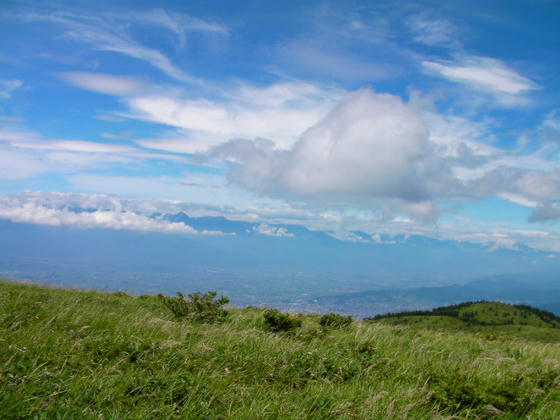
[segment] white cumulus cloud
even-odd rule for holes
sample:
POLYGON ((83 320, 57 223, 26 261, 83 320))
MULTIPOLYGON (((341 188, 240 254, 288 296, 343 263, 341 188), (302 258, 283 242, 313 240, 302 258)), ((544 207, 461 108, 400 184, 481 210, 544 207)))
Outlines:
POLYGON ((425 153, 428 137, 428 131, 419 115, 396 96, 388 94, 377 94, 369 90, 361 90, 349 95, 322 120, 304 132, 292 148, 286 151, 276 149, 272 143, 265 140, 233 140, 214 149, 210 155, 217 158, 237 160, 241 166, 231 166, 230 180, 251 190, 263 193, 291 194, 302 197, 329 198, 344 197, 359 200, 383 196, 417 201, 425 195, 416 178, 416 165, 425 153))

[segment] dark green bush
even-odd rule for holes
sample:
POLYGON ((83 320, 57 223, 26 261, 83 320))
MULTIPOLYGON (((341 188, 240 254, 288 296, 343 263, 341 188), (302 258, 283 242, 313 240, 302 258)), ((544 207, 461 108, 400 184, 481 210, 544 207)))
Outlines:
POLYGON ((177 318, 183 319, 187 319, 195 321, 210 322, 222 320, 226 317, 228 312, 222 307, 229 302, 229 298, 225 297, 216 298, 217 292, 211 291, 203 294, 199 292, 193 293, 186 296, 182 292, 177 292, 178 297, 170 297, 160 294, 159 297, 166 307, 168 307, 177 318))
POLYGON ((330 313, 322 316, 320 319, 319 324, 324 327, 329 327, 342 328, 347 326, 351 324, 353 320, 351 316, 343 316, 339 314, 334 313, 330 313))
POLYGON ((269 309, 264 312, 264 318, 266 326, 273 332, 285 332, 301 327, 302 323, 301 319, 296 318, 289 315, 281 312, 275 309, 269 309))

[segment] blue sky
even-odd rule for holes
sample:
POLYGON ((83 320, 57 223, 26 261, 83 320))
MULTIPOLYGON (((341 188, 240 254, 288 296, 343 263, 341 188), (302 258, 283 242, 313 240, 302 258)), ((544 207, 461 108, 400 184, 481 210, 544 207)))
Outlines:
POLYGON ((222 2, 69 2, 4 1, 0 8, 0 218, 19 222, 169 231, 196 232, 149 218, 152 213, 186 211, 194 215, 222 215, 239 220, 302 224, 313 229, 333 231, 338 238, 357 240, 350 232, 360 230, 372 234, 424 234, 432 237, 486 243, 491 248, 518 248, 521 244, 560 253, 560 80, 557 73, 560 63, 560 4, 554 1, 454 2, 222 2), (87 214, 71 211, 78 206, 98 210, 87 214))

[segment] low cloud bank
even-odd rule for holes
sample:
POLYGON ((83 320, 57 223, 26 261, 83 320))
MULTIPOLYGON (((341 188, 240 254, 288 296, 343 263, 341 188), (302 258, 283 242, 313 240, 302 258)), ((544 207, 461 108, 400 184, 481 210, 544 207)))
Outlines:
POLYGON ((174 223, 157 218, 153 218, 128 210, 109 209, 105 210, 97 209, 73 209, 65 207, 60 208, 52 207, 32 201, 27 201, 21 197, 0 197, 0 219, 6 219, 18 223, 38 224, 56 226, 71 226, 83 228, 104 228, 141 231, 160 232, 172 232, 190 234, 221 235, 226 233, 218 231, 199 231, 183 223, 174 223))
MULTIPOLYGON (((166 216, 186 212, 190 217, 222 216, 232 221, 242 221, 254 224, 252 232, 261 235, 290 238, 296 236, 285 225, 302 225, 311 230, 324 232, 342 241, 359 242, 372 242, 389 245, 394 244, 398 237, 423 236, 438 239, 483 244, 493 251, 501 248, 522 249, 521 245, 552 252, 560 252, 560 235, 542 230, 530 230, 525 226, 491 226, 463 218, 458 222, 418 225, 409 217, 396 217, 392 219, 374 218, 368 215, 344 212, 313 212, 308 209, 303 212, 294 208, 253 207, 249 215, 246 210, 206 207, 191 203, 174 200, 150 199, 135 197, 121 197, 102 194, 28 191, 15 195, 0 196, 0 219, 9 220, 13 222, 57 226, 70 226, 78 228, 104 228, 156 232, 210 235, 230 235, 218 230, 196 229, 182 222, 170 222, 166 216)), ((554 216, 537 207, 543 220, 554 216)), ((418 213, 431 211, 419 205, 418 213)), ((552 213, 558 211, 558 207, 552 207, 552 213)))

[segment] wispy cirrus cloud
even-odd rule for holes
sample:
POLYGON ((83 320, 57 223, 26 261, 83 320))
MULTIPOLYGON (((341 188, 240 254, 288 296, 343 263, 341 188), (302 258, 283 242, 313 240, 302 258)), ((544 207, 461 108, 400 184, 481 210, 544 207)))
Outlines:
POLYGON ((152 13, 146 12, 125 13, 105 12, 88 13, 87 11, 75 12, 65 12, 57 10, 45 10, 41 11, 32 9, 25 13, 11 16, 25 22, 46 22, 60 27, 64 37, 79 42, 90 45, 93 49, 113 52, 144 61, 176 80, 187 83, 201 84, 201 80, 195 77, 173 64, 171 60, 158 49, 143 45, 134 39, 130 31, 130 26, 145 24, 157 25, 174 33, 178 36, 180 45, 185 45, 186 33, 191 32, 215 33, 227 36, 227 28, 221 25, 208 22, 179 13, 169 14, 159 9, 152 13))
POLYGON ((492 96, 502 105, 511 106, 528 103, 526 99, 523 95, 535 90, 540 89, 538 85, 527 77, 523 76, 514 70, 508 67, 500 60, 492 58, 472 56, 463 58, 456 61, 423 61, 422 65, 427 72, 444 78, 452 82, 459 83, 492 96))
POLYGON ((514 193, 505 192, 497 194, 499 197, 507 201, 523 206, 528 207, 533 207, 531 208, 537 207, 538 203, 538 202, 527 198, 521 195, 516 194, 514 193))
MULTIPOLYGON (((33 132, 27 131, 17 131, 5 129, 0 129, 0 147, 9 148, 13 150, 30 150, 62 152, 96 155, 106 155, 100 158, 105 161, 111 161, 116 162, 129 160, 133 158, 147 158, 177 160, 184 160, 184 158, 177 156, 150 152, 128 144, 120 144, 78 140, 56 139, 46 139, 33 132)), ((79 161, 79 158, 74 161, 70 160, 69 164, 79 161)), ((47 162, 50 155, 46 155, 45 159, 47 162)))
POLYGON ((180 136, 181 133, 175 133, 176 137, 143 138, 135 139, 135 143, 145 148, 150 149, 173 153, 184 154, 193 154, 193 155, 205 153, 211 148, 218 145, 223 142, 220 138, 216 139, 206 138, 194 138, 189 135, 180 136))
POLYGON ((337 49, 323 41, 309 40, 298 40, 284 44, 278 48, 277 53, 283 65, 287 63, 304 76, 325 77, 332 79, 351 81, 382 80, 390 79, 405 72, 399 63, 380 63, 375 60, 369 59, 359 54, 348 53, 344 48, 337 49))
POLYGON ((374 83, 395 79, 408 73, 408 68, 412 64, 411 51, 395 42, 390 18, 372 8, 362 8, 357 14, 353 3, 339 9, 328 7, 313 8, 313 12, 303 33, 278 43, 274 50, 274 66, 283 73, 294 74, 302 78, 331 82, 374 83))
POLYGON ((79 140, 57 139, 46 139, 32 131, 21 131, 6 129, 0 129, 0 179, 25 179, 48 173, 70 173, 83 170, 117 167, 124 164, 143 161, 149 159, 157 159, 167 161, 186 161, 183 157, 145 150, 134 145, 108 143, 79 140))
POLYGON ((250 138, 261 137, 271 139, 280 147, 289 147, 303 131, 315 123, 327 113, 333 102, 341 95, 341 91, 321 89, 311 84, 296 82, 281 82, 274 85, 260 88, 243 85, 231 88, 226 96, 216 100, 202 99, 193 99, 167 93, 140 95, 125 99, 130 111, 119 115, 167 125, 183 131, 184 140, 207 141, 209 147, 232 138, 250 138))
POLYGON ((9 99, 14 91, 23 87, 24 85, 23 80, 11 79, 0 79, 0 99, 9 99))
POLYGON ((411 31, 414 41, 430 46, 441 46, 454 49, 460 48, 461 44, 457 37, 458 30, 457 26, 447 19, 438 16, 433 9, 422 13, 413 15, 407 18, 404 25, 411 31))
POLYGON ((242 211, 250 206, 280 205, 281 201, 259 196, 233 185, 229 185, 225 176, 218 174, 206 174, 190 171, 185 171, 177 175, 141 176, 125 176, 90 173, 73 174, 67 178, 68 182, 78 190, 96 193, 103 193, 124 196, 138 196, 186 201, 194 205, 205 206, 214 206, 218 208, 236 208, 242 211))
POLYGON ((147 148, 177 153, 203 152, 216 145, 232 138, 252 138, 261 137, 272 139, 280 147, 286 148, 295 142, 298 136, 325 115, 335 101, 343 95, 343 90, 322 88, 313 84, 299 81, 281 81, 265 86, 257 86, 245 83, 236 83, 228 88, 220 89, 222 93, 211 100, 189 97, 189 93, 180 88, 172 89, 168 87, 153 86, 133 78, 86 72, 61 73, 60 77, 67 82, 80 88, 104 94, 119 96, 128 109, 113 113, 118 118, 134 119, 167 125, 177 131, 160 138, 137 139, 137 144, 147 148))
POLYGON ((88 72, 64 72, 57 74, 62 80, 80 88, 103 94, 121 96, 139 93, 144 87, 142 83, 135 79, 130 77, 121 77, 112 75, 88 72))
MULTIPOLYGON (((208 21, 182 13, 170 12, 163 9, 157 9, 149 11, 132 13, 128 18, 134 22, 141 23, 152 24, 167 29, 175 34, 178 39, 180 48, 184 48, 189 33, 200 32, 213 33, 224 36, 229 36, 229 29, 224 25, 208 21)), ((120 16, 113 16, 118 19, 120 16)))
POLYGON ((52 150, 72 152, 95 153, 128 154, 133 154, 138 151, 132 147, 124 145, 113 144, 76 140, 55 140, 45 141, 43 140, 39 142, 12 142, 12 146, 25 149, 52 150))

